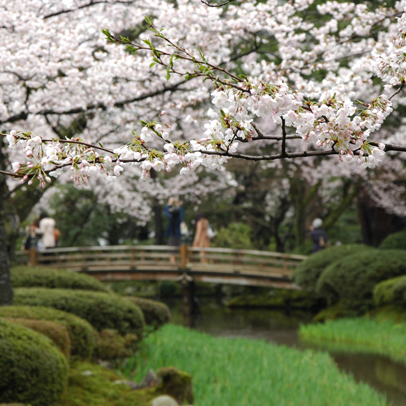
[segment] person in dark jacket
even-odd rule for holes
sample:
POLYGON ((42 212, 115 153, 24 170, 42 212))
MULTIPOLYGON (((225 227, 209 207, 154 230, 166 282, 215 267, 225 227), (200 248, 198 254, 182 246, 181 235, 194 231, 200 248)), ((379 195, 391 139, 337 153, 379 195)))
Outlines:
POLYGON ((311 232, 310 232, 313 243, 312 250, 313 253, 317 252, 325 248, 329 245, 328 239, 326 233, 322 227, 323 226, 323 222, 320 218, 316 218, 313 222, 311 227, 310 228, 311 232))
MULTIPOLYGON (((168 203, 165 207, 164 211, 169 221, 166 230, 165 234, 168 239, 168 246, 177 247, 169 252, 172 254, 179 252, 178 248, 181 243, 181 231, 180 227, 183 220, 184 214, 183 209, 180 202, 171 197, 168 201, 168 203)), ((175 264, 175 255, 170 255, 170 262, 175 264)))

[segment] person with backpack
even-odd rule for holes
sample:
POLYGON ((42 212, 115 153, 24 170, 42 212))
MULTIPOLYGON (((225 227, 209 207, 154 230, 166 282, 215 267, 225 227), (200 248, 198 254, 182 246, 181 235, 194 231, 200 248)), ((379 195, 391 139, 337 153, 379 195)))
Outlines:
POLYGON ((329 242, 325 231, 322 227, 323 226, 323 222, 320 218, 316 218, 313 222, 311 227, 310 228, 310 232, 313 243, 312 250, 313 253, 320 251, 329 246, 329 242))
POLYGON ((169 221, 166 230, 165 234, 168 239, 168 245, 176 248, 170 251, 171 255, 170 257, 170 261, 173 265, 176 261, 174 253, 175 254, 179 252, 179 248, 181 244, 181 224, 183 221, 184 214, 183 209, 180 202, 171 197, 168 201, 168 203, 165 207, 164 211, 169 221))

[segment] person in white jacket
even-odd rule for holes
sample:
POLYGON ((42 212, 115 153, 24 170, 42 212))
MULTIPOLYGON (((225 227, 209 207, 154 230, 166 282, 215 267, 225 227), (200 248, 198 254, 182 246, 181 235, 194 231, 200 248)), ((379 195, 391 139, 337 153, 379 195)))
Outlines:
POLYGON ((43 211, 40 216, 39 228, 38 233, 41 237, 38 241, 38 251, 42 251, 48 248, 55 248, 56 244, 55 237, 55 220, 51 218, 43 211))

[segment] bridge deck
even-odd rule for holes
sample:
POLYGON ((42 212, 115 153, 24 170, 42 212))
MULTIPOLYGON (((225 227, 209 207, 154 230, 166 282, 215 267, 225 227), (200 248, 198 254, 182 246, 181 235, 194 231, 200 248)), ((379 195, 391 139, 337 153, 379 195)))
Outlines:
MULTIPOLYGON (((293 289, 299 288, 291 282, 290 277, 293 270, 306 256, 284 254, 273 252, 250 250, 238 250, 222 248, 193 248, 182 246, 179 252, 173 253, 173 247, 163 246, 108 246, 106 247, 78 247, 49 249, 44 253, 30 252, 30 264, 65 269, 78 272, 83 272, 104 281, 131 280, 180 280, 187 275, 197 281, 214 283, 237 284, 255 286, 266 286, 293 289), (171 263, 171 256, 175 258, 175 263, 171 263)), ((27 262, 27 255, 19 254, 19 262, 27 262)))

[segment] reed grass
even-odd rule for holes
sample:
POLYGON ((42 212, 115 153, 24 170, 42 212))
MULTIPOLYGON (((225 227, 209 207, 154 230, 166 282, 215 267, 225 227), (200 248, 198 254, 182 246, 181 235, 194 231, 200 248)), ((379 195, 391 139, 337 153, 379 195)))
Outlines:
POLYGON ((200 406, 373 406, 383 406, 388 404, 383 396, 377 393, 365 384, 357 384, 353 378, 339 371, 329 356, 324 353, 317 353, 311 350, 301 351, 260 341, 238 338, 239 339, 216 338, 206 334, 173 325, 167 325, 161 330, 149 336, 145 341, 138 354, 128 360, 122 372, 139 382, 151 368, 155 370, 161 367, 173 366, 192 374, 195 396, 195 405, 200 406))
POLYGON ((300 338, 305 341, 315 343, 324 344, 328 347, 334 346, 336 350, 344 349, 348 351, 366 352, 389 356, 393 360, 400 362, 406 365, 406 324, 402 323, 395 323, 391 321, 380 321, 364 318, 356 318, 352 319, 344 319, 329 321, 324 324, 302 325, 299 331, 300 338))

